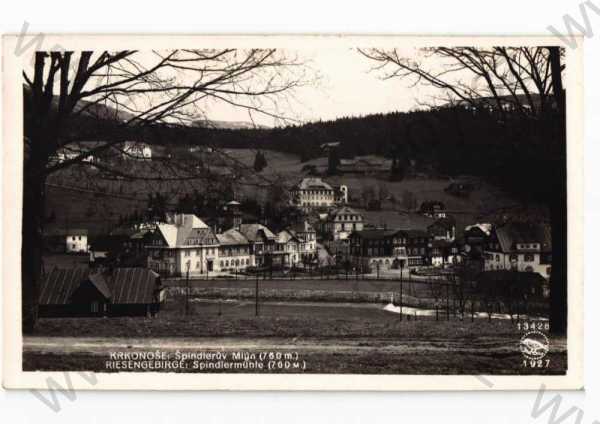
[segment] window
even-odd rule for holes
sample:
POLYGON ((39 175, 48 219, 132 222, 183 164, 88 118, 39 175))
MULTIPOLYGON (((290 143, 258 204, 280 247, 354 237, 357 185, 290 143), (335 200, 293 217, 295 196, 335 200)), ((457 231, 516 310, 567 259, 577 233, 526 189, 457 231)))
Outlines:
POLYGON ((527 262, 533 262, 534 260, 534 256, 531 254, 525 254, 524 257, 524 261, 527 262))
POLYGON ((200 256, 201 254, 201 253, 200 249, 196 249, 196 256, 200 256))
POLYGON ((197 261, 196 264, 196 269, 200 269, 200 261, 197 261))
POLYGON ((188 257, 190 256, 190 251, 189 250, 185 250, 185 256, 188 257))

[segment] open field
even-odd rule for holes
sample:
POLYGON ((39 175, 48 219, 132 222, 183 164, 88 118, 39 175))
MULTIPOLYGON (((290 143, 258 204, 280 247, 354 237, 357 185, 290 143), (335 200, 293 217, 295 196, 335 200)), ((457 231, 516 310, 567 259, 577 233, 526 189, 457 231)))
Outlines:
MULTIPOLYGON (((57 319, 41 319, 35 335, 24 340, 24 370, 84 370, 106 371, 106 363, 111 352, 135 352, 155 350, 167 352, 170 358, 177 352, 209 352, 258 354, 265 352, 288 354, 292 352, 303 365, 296 369, 289 368, 269 370, 263 372, 403 373, 418 374, 556 374, 564 371, 566 364, 566 340, 552 339, 548 368, 534 369, 525 366, 519 348, 520 332, 516 324, 506 320, 462 320, 453 316, 437 321, 432 317, 415 319, 407 316, 401 321, 398 314, 387 312, 378 304, 318 303, 312 302, 260 302, 257 316, 253 301, 214 301, 195 298, 191 300, 189 315, 185 314, 183 298, 170 299, 157 318, 57 319)), ((180 372, 208 372, 195 367, 191 359, 180 372)))
MULTIPOLYGON (((400 298, 400 280, 357 279, 279 279, 258 281, 259 297, 260 301, 346 303, 369 303, 384 305, 393 301, 398 303, 400 298)), ((404 306, 428 309, 438 309, 442 315, 448 305, 452 313, 460 310, 458 293, 453 290, 453 286, 446 281, 426 279, 410 280, 404 279, 402 283, 402 297, 404 306)), ((256 280, 209 280, 195 279, 190 281, 190 295, 195 298, 231 301, 254 300, 256 295, 256 280)), ((464 287, 464 310, 466 314, 488 311, 481 295, 466 287, 464 287), (473 310, 471 310, 471 301, 473 301, 473 310)), ((548 312, 548 300, 541 298, 529 298, 526 310, 522 304, 519 310, 520 315, 525 313, 537 316, 545 316, 548 312)), ((175 281, 166 281, 170 299, 177 298, 185 295, 187 291, 185 280, 180 279, 175 281)), ((508 307, 501 302, 494 304, 494 312, 509 313, 508 307)))

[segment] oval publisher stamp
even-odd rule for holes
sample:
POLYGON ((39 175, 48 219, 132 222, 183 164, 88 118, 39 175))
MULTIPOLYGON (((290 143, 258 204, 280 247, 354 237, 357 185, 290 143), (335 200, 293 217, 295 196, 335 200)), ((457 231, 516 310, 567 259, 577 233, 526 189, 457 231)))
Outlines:
POLYGON ((533 330, 525 333, 520 340, 520 350, 525 357, 532 360, 539 360, 544 358, 548 353, 550 345, 549 340, 545 334, 537 330, 533 330))

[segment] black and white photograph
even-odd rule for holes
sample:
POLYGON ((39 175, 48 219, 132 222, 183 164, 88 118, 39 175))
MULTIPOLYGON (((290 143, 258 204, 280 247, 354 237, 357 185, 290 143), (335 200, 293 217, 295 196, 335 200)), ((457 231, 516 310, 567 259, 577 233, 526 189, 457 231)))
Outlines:
POLYGON ((439 386, 428 376, 511 376, 527 378, 558 378, 579 373, 580 350, 570 352, 571 343, 582 344, 580 331, 568 332, 574 302, 580 300, 579 262, 571 263, 571 221, 581 215, 570 191, 571 168, 567 173, 567 149, 580 141, 571 137, 571 116, 582 113, 572 76, 581 72, 570 51, 552 39, 439 39, 434 43, 408 37, 397 43, 384 37, 332 40, 296 37, 293 43, 237 37, 231 39, 195 38, 193 42, 131 48, 95 40, 92 50, 57 47, 23 53, 11 90, 18 99, 11 110, 21 133, 18 184, 22 201, 19 221, 11 223, 19 237, 17 272, 21 337, 19 372, 26 374, 85 370, 110 375, 284 375, 283 382, 302 376, 418 376, 433 389, 439 386))

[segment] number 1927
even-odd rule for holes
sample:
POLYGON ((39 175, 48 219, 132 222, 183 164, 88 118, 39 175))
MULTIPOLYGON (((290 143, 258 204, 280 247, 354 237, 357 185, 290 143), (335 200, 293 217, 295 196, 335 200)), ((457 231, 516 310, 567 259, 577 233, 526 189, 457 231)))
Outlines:
POLYGON ((522 365, 523 363, 523 367, 528 368, 548 368, 550 363, 550 359, 524 359, 522 365))

